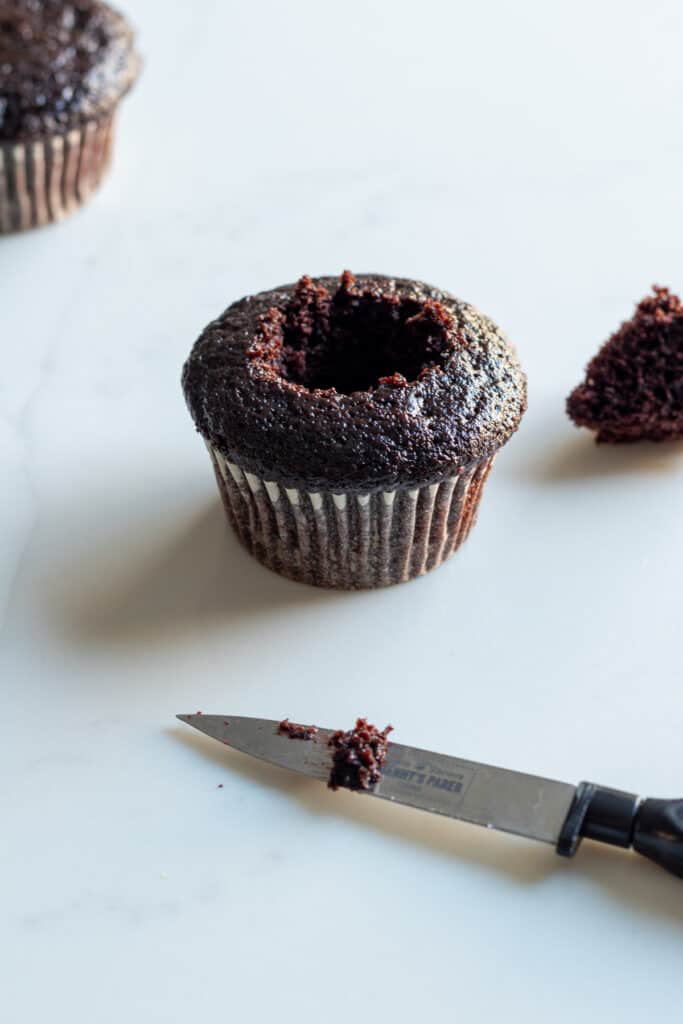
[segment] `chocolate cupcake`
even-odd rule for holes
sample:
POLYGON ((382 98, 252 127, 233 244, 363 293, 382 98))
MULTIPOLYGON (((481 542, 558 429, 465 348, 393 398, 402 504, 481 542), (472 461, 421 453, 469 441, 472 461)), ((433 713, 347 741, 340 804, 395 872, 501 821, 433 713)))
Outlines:
POLYGON ((119 101, 135 81, 140 65, 133 43, 133 33, 124 18, 99 0, 0 0, 0 233, 22 230, 61 219, 82 204, 97 188, 110 162, 116 109, 119 101))
POLYGON ((349 589, 377 587, 409 580, 441 564, 466 538, 474 522, 482 490, 497 451, 516 430, 526 406, 526 382, 511 344, 494 324, 473 307, 425 283, 376 275, 353 276, 345 271, 340 281, 329 277, 310 279, 240 300, 204 330, 184 367, 183 385, 190 412, 209 449, 226 511, 242 543, 267 566, 289 577, 317 585, 349 589))

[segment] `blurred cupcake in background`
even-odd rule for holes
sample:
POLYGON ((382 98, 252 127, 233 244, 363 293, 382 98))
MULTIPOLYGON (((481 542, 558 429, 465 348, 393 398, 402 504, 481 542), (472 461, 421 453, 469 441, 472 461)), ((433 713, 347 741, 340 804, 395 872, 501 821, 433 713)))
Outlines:
POLYGON ((352 589, 380 587, 412 579, 441 564, 464 542, 474 522, 483 488, 497 452, 517 428, 526 406, 526 380, 512 345, 490 319, 448 293, 421 282, 376 275, 352 276, 347 270, 340 279, 303 277, 296 285, 288 285, 237 301, 203 331, 184 368, 183 383, 190 412, 208 447, 226 512, 244 546, 267 566, 288 577, 319 586, 352 589))
POLYGON ((100 183, 110 163, 117 105, 133 84, 141 66, 135 50, 132 31, 125 18, 99 0, 0 0, 0 233, 23 230, 61 219, 86 201, 100 183))

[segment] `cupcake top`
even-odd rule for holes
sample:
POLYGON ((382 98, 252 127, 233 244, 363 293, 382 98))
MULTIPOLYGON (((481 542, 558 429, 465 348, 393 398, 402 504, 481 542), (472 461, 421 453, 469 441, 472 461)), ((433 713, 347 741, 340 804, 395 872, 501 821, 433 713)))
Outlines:
POLYGON ((132 84, 139 69, 139 59, 134 50, 132 31, 123 17, 99 0, 0 0, 0 141, 27 141, 44 135, 62 132, 108 113, 132 84))
POLYGON ((204 330, 184 367, 183 384, 189 409, 202 436, 226 457, 261 478, 311 490, 363 491, 433 483, 452 475, 458 468, 494 453, 517 428, 526 406, 526 381, 512 345, 490 319, 456 297, 420 282, 377 275, 354 276, 347 270, 340 279, 303 277, 299 282, 240 300, 204 330))

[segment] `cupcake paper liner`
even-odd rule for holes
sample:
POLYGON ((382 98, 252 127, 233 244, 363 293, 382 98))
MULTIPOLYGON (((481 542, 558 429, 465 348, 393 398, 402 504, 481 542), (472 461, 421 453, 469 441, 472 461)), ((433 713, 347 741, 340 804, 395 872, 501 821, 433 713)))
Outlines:
POLYGON ((440 565, 465 541, 475 521, 480 498, 495 455, 470 464, 456 476, 431 485, 368 493, 338 493, 288 488, 245 471, 208 445, 225 510, 242 544, 266 566, 286 577, 322 587, 345 589, 368 589, 406 582, 440 565))
POLYGON ((110 163, 115 117, 111 115, 105 118, 87 123, 82 127, 34 141, 0 144, 0 234, 20 231, 58 221, 82 205, 98 187, 110 163))

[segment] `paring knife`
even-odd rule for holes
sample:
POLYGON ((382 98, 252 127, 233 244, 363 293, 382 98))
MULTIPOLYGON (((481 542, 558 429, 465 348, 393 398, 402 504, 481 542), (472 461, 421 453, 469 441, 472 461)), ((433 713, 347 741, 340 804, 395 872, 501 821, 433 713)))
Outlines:
MULTIPOLYGON (((583 837, 636 851, 683 879, 683 800, 643 799, 634 794, 583 782, 577 786, 390 742, 380 781, 364 794, 550 844, 564 857, 573 857, 583 837)), ((228 746, 276 765, 322 781, 329 779, 332 763, 332 750, 328 743, 333 730, 318 728, 315 740, 296 740, 278 733, 278 721, 198 713, 177 716, 180 720, 228 746)))

